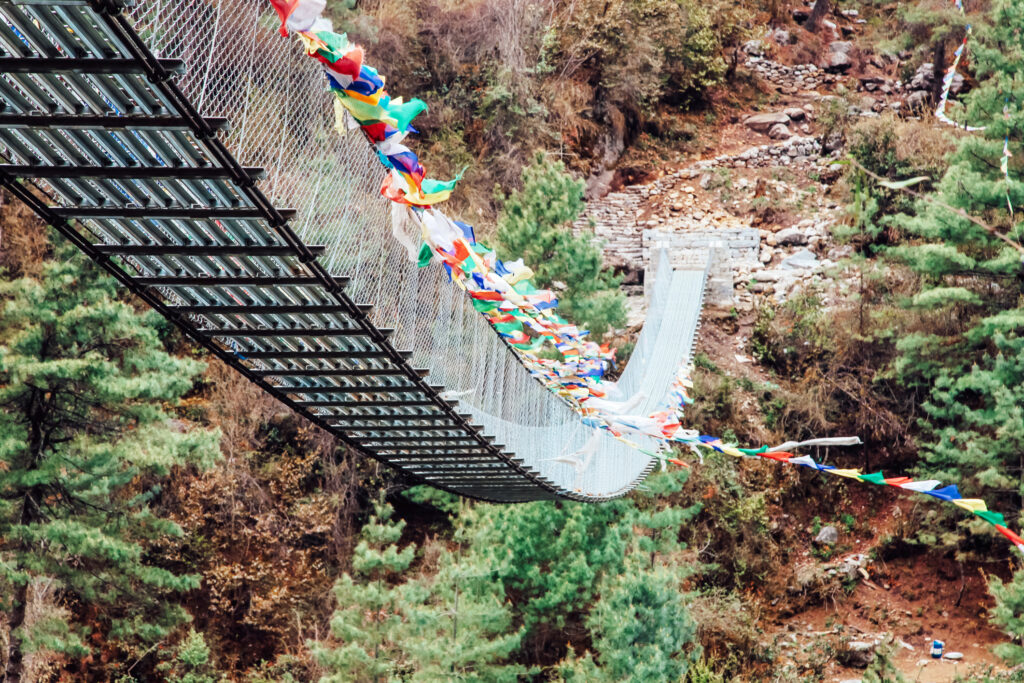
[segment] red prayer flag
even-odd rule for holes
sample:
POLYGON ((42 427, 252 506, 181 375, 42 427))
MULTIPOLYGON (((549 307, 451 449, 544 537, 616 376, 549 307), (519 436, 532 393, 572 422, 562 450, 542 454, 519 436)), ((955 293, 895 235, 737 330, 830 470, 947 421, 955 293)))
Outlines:
POLYGON ((480 300, 499 301, 505 300, 500 292, 486 291, 470 291, 469 294, 471 298, 480 300))
POLYGON ((1019 546, 1024 545, 1024 540, 1014 532, 1010 530, 1006 527, 1001 525, 995 525, 995 528, 1013 543, 1019 546))
POLYGON ((775 460, 781 462, 787 462, 793 455, 792 453, 784 452, 762 452, 764 453, 759 453, 760 457, 775 460))

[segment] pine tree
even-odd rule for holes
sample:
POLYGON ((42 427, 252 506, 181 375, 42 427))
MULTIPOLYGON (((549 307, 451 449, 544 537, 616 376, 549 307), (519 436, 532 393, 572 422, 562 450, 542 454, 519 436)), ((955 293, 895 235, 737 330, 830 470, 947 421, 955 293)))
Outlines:
POLYGON ((1024 232, 1021 216, 1024 192, 1018 165, 1010 164, 1011 183, 1007 183, 1000 169, 1004 135, 1008 135, 1010 147, 1020 150, 1024 121, 1024 5, 1010 0, 999 0, 993 4, 990 23, 976 31, 971 45, 980 86, 968 95, 966 120, 986 127, 982 133, 963 135, 933 198, 958 210, 954 212, 936 203, 918 202, 916 216, 899 218, 901 225, 921 238, 920 242, 891 249, 889 253, 903 260, 922 276, 923 290, 912 300, 930 326, 905 336, 898 344, 901 356, 893 369, 904 384, 929 393, 925 411, 922 473, 962 484, 966 493, 977 493, 985 487, 1016 489, 1017 496, 1024 495, 1024 279, 1020 253, 1005 241, 1020 243, 1024 232), (1012 216, 1007 201, 1017 208, 1012 216), (970 219, 980 219, 987 229, 970 219))
POLYGON ((648 480, 645 492, 635 492, 617 521, 617 525, 632 532, 623 570, 601 574, 597 588, 598 600, 590 607, 585 621, 592 643, 592 649, 579 658, 572 651, 558 668, 567 681, 674 681, 683 680, 690 662, 684 649, 696 639, 696 624, 687 608, 687 596, 680 583, 697 570, 697 566, 682 563, 679 553, 686 547, 679 539, 681 530, 702 510, 699 504, 684 508, 660 504, 667 496, 680 491, 687 478, 685 471, 655 475, 648 480))
POLYGON ((165 353, 157 333, 161 320, 155 312, 140 314, 116 299, 115 282, 65 248, 43 270, 41 281, 23 279, 0 285, 0 296, 5 300, 0 325, 0 593, 11 631, 6 659, 6 681, 21 681, 25 654, 39 649, 82 656, 103 639, 152 644, 188 618, 173 594, 198 587, 198 577, 173 572, 155 565, 145 550, 151 541, 181 534, 178 526, 156 515, 150 505, 161 491, 153 478, 167 475, 175 465, 212 462, 218 452, 218 433, 173 428, 162 405, 175 402, 189 389, 203 365, 165 353), (52 614, 27 624, 26 607, 33 584, 51 580, 74 616, 65 620, 52 614))
POLYGON ((1004 584, 993 577, 989 583, 989 589, 997 603, 992 610, 992 621, 1011 638, 1011 642, 1001 644, 995 649, 996 653, 1013 665, 1024 663, 1024 648, 1021 644, 1024 640, 1024 570, 1018 570, 1013 576, 1011 581, 1004 584))
POLYGON ((570 618, 584 612, 596 595, 598 581, 605 573, 617 573, 623 570, 632 527, 620 520, 632 507, 627 499, 598 504, 535 502, 509 508, 501 506, 478 506, 464 514, 461 523, 466 524, 471 556, 489 569, 490 580, 500 584, 511 595, 516 595, 516 609, 529 637, 562 629, 570 618))
POLYGON ((602 250, 588 234, 574 235, 569 227, 583 209, 583 183, 574 179, 565 171, 562 162, 550 162, 540 155, 523 172, 523 189, 505 198, 498 224, 498 238, 503 249, 502 254, 507 259, 521 258, 535 273, 534 281, 537 286, 562 288, 557 292, 561 314, 591 331, 598 341, 611 328, 625 324, 625 301, 617 288, 621 280, 603 268, 602 250))
POLYGON ((218 683, 221 679, 211 661, 211 651, 202 634, 191 628, 183 641, 177 647, 173 660, 157 667, 161 672, 165 680, 169 683, 218 683))
POLYGON ((527 669, 520 665, 507 663, 511 654, 519 648, 524 629, 512 627, 512 611, 506 603, 501 584, 491 581, 485 568, 458 553, 448 553, 442 556, 442 566, 436 577, 426 588, 431 593, 427 603, 413 613, 411 626, 416 636, 408 640, 408 651, 417 668, 409 680, 430 683, 434 681, 459 681, 483 683, 514 683, 527 673, 527 669))
POLYGON ((410 634, 406 612, 426 599, 425 591, 415 584, 396 582, 414 561, 416 548, 413 544, 399 550, 398 543, 405 525, 404 520, 392 521, 393 507, 380 499, 374 506, 375 513, 361 530, 361 539, 353 553, 353 574, 344 574, 334 588, 338 606, 331 620, 331 632, 340 642, 339 648, 313 643, 314 653, 321 664, 331 672, 323 682, 354 683, 365 681, 386 681, 412 666, 406 655, 404 644, 410 634))
POLYGON ((597 657, 588 652, 581 659, 569 658, 560 669, 567 681, 583 681, 597 683, 623 681, 681 681, 687 672, 688 661, 684 648, 695 639, 697 625, 686 609, 686 598, 680 586, 681 577, 686 575, 679 567, 659 565, 652 568, 634 554, 623 573, 607 575, 600 586, 600 598, 589 614, 586 621, 597 657))
POLYGON ((500 583, 494 583, 483 567, 470 563, 462 553, 443 553, 439 572, 433 577, 412 577, 408 575, 417 550, 415 545, 397 548, 406 522, 392 520, 393 508, 384 501, 377 501, 374 514, 361 531, 362 538, 355 551, 352 575, 345 574, 334 587, 339 606, 331 621, 332 632, 339 642, 336 646, 315 643, 313 648, 319 662, 331 672, 323 681, 353 682, 401 679, 415 681, 515 682, 527 669, 507 662, 510 654, 518 648, 523 632, 512 627, 512 618, 500 583))

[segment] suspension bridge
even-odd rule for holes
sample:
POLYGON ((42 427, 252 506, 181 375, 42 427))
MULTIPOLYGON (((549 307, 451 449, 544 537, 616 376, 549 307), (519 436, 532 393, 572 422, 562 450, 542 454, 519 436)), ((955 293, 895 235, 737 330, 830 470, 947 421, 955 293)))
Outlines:
MULTIPOLYGON (((437 264, 420 269, 402 241, 404 215, 379 192, 384 172, 373 149, 360 134, 339 134, 321 70, 276 34, 276 21, 267 3, 250 0, 208 0, 185 3, 169 0, 0 0, 0 183, 141 299, 238 372, 357 451, 402 471, 414 480, 469 497, 501 503, 560 498, 597 502, 626 494, 650 473, 657 461, 641 451, 658 450, 657 440, 639 434, 630 445, 582 421, 578 412, 536 380, 437 264)), ((618 384, 620 396, 636 398, 638 414, 649 414, 672 388, 678 368, 690 359, 708 270, 673 270, 662 256, 655 272, 646 325, 618 384)))

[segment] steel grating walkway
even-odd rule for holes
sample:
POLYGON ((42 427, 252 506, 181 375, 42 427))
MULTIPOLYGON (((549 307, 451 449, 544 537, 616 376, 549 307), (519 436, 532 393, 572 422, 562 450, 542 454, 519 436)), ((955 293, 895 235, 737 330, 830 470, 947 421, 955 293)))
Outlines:
POLYGON ((389 338, 393 331, 373 325, 371 303, 356 303, 346 291, 347 278, 329 273, 319 259, 326 247, 304 244, 292 226, 297 210, 275 206, 257 185, 265 171, 241 166, 223 141, 231 123, 224 117, 203 117, 175 81, 186 66, 182 60, 157 58, 137 34, 118 0, 0 0, 0 182, 111 274, 191 337, 258 385, 359 452, 393 466, 422 483, 483 500, 513 502, 563 497, 594 501, 619 496, 645 477, 653 465, 634 470, 613 494, 591 495, 544 475, 501 445, 427 377, 428 371, 411 365, 412 351, 398 351, 389 338))

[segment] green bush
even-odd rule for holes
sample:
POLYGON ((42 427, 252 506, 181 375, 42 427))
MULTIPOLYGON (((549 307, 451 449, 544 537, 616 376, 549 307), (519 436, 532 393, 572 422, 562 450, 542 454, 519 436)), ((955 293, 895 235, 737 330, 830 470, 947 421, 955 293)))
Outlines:
POLYGON ((621 279, 603 267, 602 251, 589 234, 574 235, 570 226, 583 209, 583 183, 565 172, 564 165, 539 155, 523 173, 523 189, 501 197, 502 209, 498 224, 498 238, 502 247, 502 256, 507 260, 521 258, 535 273, 534 282, 537 286, 556 288, 560 313, 582 327, 590 330, 594 339, 599 340, 608 330, 625 324, 626 316, 624 298, 617 288, 621 279))

